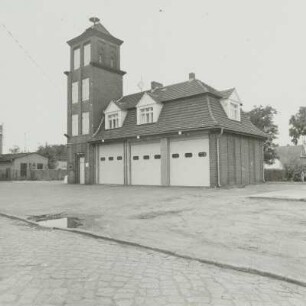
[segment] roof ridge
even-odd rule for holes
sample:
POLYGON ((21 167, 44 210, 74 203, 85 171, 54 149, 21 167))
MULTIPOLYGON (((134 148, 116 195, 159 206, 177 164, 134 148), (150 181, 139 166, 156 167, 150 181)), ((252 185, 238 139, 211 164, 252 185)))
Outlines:
POLYGON ((205 93, 211 93, 216 92, 214 93, 220 97, 222 97, 221 93, 220 92, 220 91, 209 85, 200 80, 196 79, 196 80, 205 91, 205 93))
MULTIPOLYGON (((124 95, 118 100, 120 100, 124 97, 132 96, 135 95, 143 93, 150 93, 151 91, 151 89, 146 90, 132 93, 130 94, 124 95)), ((180 82, 172 84, 166 85, 162 87, 157 88, 157 90, 164 89, 168 87, 175 86, 186 83, 189 83, 189 81, 182 81, 184 82, 180 82)))

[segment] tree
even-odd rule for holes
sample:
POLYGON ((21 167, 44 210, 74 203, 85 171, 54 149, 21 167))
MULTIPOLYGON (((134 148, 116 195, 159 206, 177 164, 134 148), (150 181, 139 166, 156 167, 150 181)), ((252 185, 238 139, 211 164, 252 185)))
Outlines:
POLYGON ((12 154, 16 154, 21 152, 20 147, 16 145, 15 145, 9 149, 9 152, 12 154))
POLYGON ((278 132, 278 126, 274 122, 274 117, 277 113, 276 109, 268 105, 264 107, 261 105, 259 106, 255 106, 251 111, 247 113, 249 116, 252 123, 258 128, 264 132, 268 134, 268 137, 264 144, 264 159, 265 163, 269 164, 273 164, 274 161, 277 157, 276 149, 277 145, 273 141, 277 138, 278 132))
POLYGON ((306 136, 306 107, 300 107, 298 113, 292 116, 291 117, 289 121, 290 126, 289 131, 289 136, 291 137, 291 141, 296 145, 297 145, 298 141, 301 136, 306 136))
POLYGON ((37 152, 38 153, 48 158, 48 165, 49 169, 54 169, 56 166, 57 161, 60 160, 66 159, 66 145, 48 145, 47 143, 43 146, 39 146, 37 152))

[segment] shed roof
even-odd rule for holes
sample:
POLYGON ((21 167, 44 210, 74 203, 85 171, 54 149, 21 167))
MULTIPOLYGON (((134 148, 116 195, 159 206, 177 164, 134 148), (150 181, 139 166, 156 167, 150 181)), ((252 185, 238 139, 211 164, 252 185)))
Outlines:
POLYGON ((11 162, 15 160, 16 159, 24 157, 30 155, 34 154, 39 155, 47 159, 47 158, 38 153, 34 152, 27 152, 23 153, 8 154, 4 154, 0 155, 0 162, 11 162))

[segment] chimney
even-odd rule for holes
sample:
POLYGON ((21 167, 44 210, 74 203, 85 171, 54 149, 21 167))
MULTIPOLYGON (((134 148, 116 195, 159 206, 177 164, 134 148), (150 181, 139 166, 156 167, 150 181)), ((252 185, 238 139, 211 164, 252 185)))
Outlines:
POLYGON ((189 81, 195 80, 195 73, 191 72, 190 74, 189 72, 189 81))
POLYGON ((162 88, 163 86, 163 84, 161 83, 157 83, 159 82, 152 81, 151 84, 151 90, 153 91, 158 88, 162 88))
POLYGON ((4 125, 0 124, 0 155, 3 154, 3 126, 4 125))

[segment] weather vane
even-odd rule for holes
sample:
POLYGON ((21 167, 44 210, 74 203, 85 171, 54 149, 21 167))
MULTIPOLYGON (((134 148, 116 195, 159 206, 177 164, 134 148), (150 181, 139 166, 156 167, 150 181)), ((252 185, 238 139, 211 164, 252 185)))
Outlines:
POLYGON ((141 79, 137 85, 137 86, 140 90, 142 93, 144 85, 144 84, 142 76, 141 75, 141 79))
POLYGON ((91 22, 95 25, 100 21, 100 19, 96 17, 92 17, 88 20, 91 22))

